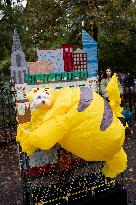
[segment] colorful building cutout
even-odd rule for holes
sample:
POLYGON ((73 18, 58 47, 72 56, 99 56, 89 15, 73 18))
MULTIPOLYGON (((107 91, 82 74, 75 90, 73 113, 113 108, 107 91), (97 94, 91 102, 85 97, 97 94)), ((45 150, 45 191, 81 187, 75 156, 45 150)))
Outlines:
POLYGON ((98 71, 98 66, 97 51, 97 42, 84 30, 82 30, 82 35, 83 49, 87 54, 87 65, 88 73, 88 77, 97 77, 98 71))

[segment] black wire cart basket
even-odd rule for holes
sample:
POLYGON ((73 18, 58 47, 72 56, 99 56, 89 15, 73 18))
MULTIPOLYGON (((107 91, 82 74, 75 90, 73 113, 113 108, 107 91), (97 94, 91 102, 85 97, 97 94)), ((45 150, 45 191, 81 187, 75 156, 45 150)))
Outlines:
POLYGON ((37 205, 41 204, 58 205, 56 204, 64 205, 94 204, 93 205, 99 204, 103 204, 107 205, 112 204, 127 205, 127 193, 123 186, 123 173, 117 179, 113 179, 107 178, 100 172, 105 162, 87 162, 69 153, 57 145, 51 151, 55 153, 54 150, 58 153, 59 159, 56 163, 56 161, 49 162, 51 156, 49 156, 50 154, 45 151, 38 150, 32 155, 34 156, 27 157, 25 153, 21 151, 21 148, 18 144, 18 148, 20 159, 20 167, 22 179, 23 189, 23 197, 25 205, 37 205), (45 160, 45 154, 49 158, 45 160))

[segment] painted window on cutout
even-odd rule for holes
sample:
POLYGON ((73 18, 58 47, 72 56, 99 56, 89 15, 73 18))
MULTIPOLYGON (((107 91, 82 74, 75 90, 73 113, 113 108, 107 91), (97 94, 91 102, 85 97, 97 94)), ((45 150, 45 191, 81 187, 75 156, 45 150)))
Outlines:
POLYGON ((16 61, 17 67, 21 67, 21 57, 18 53, 16 56, 16 61))

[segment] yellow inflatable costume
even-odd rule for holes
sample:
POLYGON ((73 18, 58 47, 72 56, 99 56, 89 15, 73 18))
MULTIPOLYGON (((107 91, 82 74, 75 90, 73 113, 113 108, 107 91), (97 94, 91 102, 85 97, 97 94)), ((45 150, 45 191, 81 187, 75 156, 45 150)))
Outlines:
MULTIPOLYGON (((122 124, 118 117, 122 117, 121 113, 120 100, 120 95, 116 75, 114 75, 109 83, 107 87, 107 91, 109 95, 110 105, 98 94, 92 91, 88 88, 63 88, 58 91, 54 92, 49 90, 50 106, 46 107, 42 106, 40 107, 33 113, 31 122, 19 125, 17 135, 17 141, 21 144, 23 151, 30 155, 39 148, 43 150, 48 150, 53 147, 58 142, 63 148, 81 158, 88 161, 105 161, 106 163, 102 171, 108 177, 116 177, 120 173, 124 171, 127 165, 127 157, 124 151, 122 146, 124 142, 125 136, 125 128, 122 124), (35 119, 40 119, 36 124, 35 119), (35 127, 33 125, 35 121, 35 127), (36 117, 41 116, 43 117, 36 117)), ((34 94, 33 89, 28 95, 28 100, 32 101, 34 94)), ((41 92, 39 88, 39 92, 41 92)))

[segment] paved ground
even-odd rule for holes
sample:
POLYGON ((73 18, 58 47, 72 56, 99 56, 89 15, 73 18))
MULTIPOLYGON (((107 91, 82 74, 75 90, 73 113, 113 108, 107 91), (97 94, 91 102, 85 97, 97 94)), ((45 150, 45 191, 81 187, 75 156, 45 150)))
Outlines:
MULTIPOLYGON (((19 168, 18 154, 17 150, 17 146, 18 145, 15 144, 11 145, 7 146, 9 147, 4 147, 0 148, 0 171, 1 177, 0 198, 0 205, 23 205, 22 194, 22 187, 19 168)), ((125 149, 128 155, 128 166, 127 170, 123 173, 124 179, 124 185, 128 192, 128 205, 135 205, 136 203, 136 129, 133 136, 129 134, 126 138, 125 145, 125 149)))
POLYGON ((23 205, 22 200, 22 187, 20 175, 18 157, 17 148, 16 144, 12 145, 7 146, 9 147, 4 147, 0 149, 0 173, 1 177, 0 192, 0 205, 23 205))
POLYGON ((131 205, 136 205, 136 128, 134 134, 135 135, 128 135, 126 138, 125 145, 125 149, 128 156, 128 165, 127 170, 123 173, 124 179, 124 185, 128 192, 128 204, 131 205))

